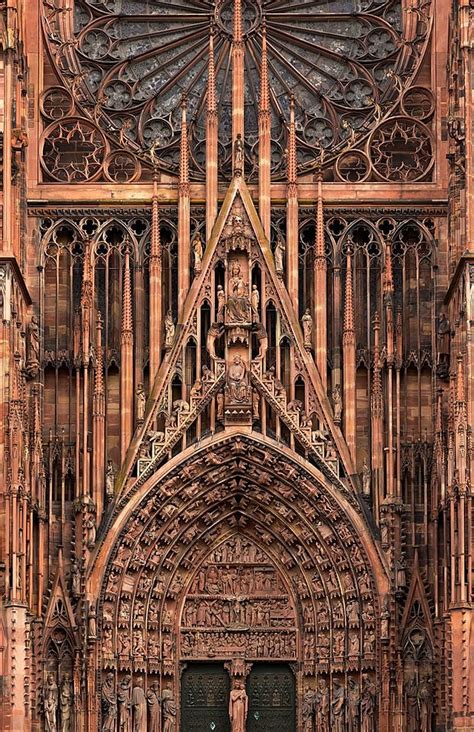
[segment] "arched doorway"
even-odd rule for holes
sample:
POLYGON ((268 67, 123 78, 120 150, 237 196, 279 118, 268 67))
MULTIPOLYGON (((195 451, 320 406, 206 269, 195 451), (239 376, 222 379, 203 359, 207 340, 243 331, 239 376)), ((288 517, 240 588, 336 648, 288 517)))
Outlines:
MULTIPOLYGON (((253 725, 272 714, 272 705, 264 707, 251 703, 250 691, 258 687, 259 668, 269 675, 286 666, 294 675, 296 729, 303 728, 308 708, 314 717, 319 697, 327 701, 324 712, 329 730, 345 724, 348 705, 330 703, 339 695, 353 699, 380 681, 379 617, 381 588, 385 592, 385 576, 355 501, 342 497, 321 474, 311 473, 284 449, 243 435, 237 439, 216 439, 200 450, 191 450, 133 498, 133 507, 116 518, 105 571, 97 569, 100 583, 98 672, 103 680, 112 671, 116 691, 133 697, 134 683, 169 700, 162 714, 172 714, 177 729, 182 729, 184 683, 197 663, 224 666, 232 684, 246 680, 253 725)), ((376 702, 373 694, 372 718, 376 726, 376 702)))

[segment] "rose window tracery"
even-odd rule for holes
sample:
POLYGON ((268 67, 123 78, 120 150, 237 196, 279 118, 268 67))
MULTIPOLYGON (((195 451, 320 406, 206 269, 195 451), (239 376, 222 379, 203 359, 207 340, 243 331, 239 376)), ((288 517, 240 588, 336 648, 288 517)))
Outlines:
MULTIPOLYGON (((197 179, 205 174, 205 128, 210 33, 214 33, 214 41, 219 127, 219 162, 221 174, 231 174, 233 0, 184 0, 172 3, 157 0, 75 0, 74 20, 57 16, 44 25, 58 69, 73 92, 81 112, 94 120, 111 141, 150 164, 150 147, 157 146, 160 166, 173 172, 178 171, 182 97, 186 97, 190 127, 191 174, 197 179)), ((300 170, 310 169, 324 148, 324 164, 329 166, 338 154, 366 138, 378 123, 396 106, 420 62, 429 28, 429 3, 422 4, 415 14, 402 13, 402 0, 337 0, 330 2, 307 0, 301 3, 271 0, 242 0, 244 44, 245 112, 245 153, 249 177, 257 175, 259 91, 264 27, 267 39, 271 113, 272 175, 283 178, 286 172, 287 129, 290 97, 294 94, 300 170)), ((424 119, 427 102, 421 98, 406 102, 407 114, 424 119)))

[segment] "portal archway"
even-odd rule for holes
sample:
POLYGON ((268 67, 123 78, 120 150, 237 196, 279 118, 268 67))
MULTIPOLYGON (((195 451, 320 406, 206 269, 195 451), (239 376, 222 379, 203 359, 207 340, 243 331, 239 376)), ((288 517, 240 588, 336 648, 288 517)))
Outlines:
POLYGON ((349 501, 320 474, 269 440, 237 436, 213 439, 198 450, 191 450, 143 487, 132 500, 132 506, 117 514, 91 575, 90 587, 100 585, 97 669, 101 679, 112 672, 117 695, 128 698, 136 683, 166 699, 179 724, 182 673, 189 663, 216 661, 227 664, 233 677, 245 677, 258 659, 277 664, 288 663, 295 671, 297 698, 306 702, 297 706, 298 725, 303 725, 309 708, 323 707, 329 725, 345 724, 349 704, 337 705, 337 695, 355 698, 358 709, 363 690, 373 701, 374 729, 376 724, 375 689, 380 673, 380 647, 379 618, 382 598, 387 588, 385 572, 356 501, 349 501))

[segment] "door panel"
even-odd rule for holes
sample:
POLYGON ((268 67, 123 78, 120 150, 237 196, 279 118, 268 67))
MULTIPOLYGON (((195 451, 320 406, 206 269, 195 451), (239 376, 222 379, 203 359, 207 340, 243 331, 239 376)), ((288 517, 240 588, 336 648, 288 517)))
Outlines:
POLYGON ((247 682, 247 691, 249 699, 249 709, 247 725, 247 732, 296 732, 295 678, 287 664, 254 664, 247 682))
POLYGON ((181 687, 181 732, 230 732, 230 725, 228 708, 229 704, 230 684, 229 674, 225 670, 222 664, 189 664, 183 673, 181 687))

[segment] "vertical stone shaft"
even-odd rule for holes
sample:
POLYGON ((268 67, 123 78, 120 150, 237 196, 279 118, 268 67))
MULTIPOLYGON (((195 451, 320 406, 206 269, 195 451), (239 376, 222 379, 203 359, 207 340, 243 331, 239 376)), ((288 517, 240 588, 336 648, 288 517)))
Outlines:
POLYGON ((270 241, 271 231, 271 123, 270 96, 268 72, 268 62, 266 32, 265 25, 263 25, 262 32, 262 54, 260 82, 259 121, 259 209, 260 217, 266 237, 270 241))
POLYGON ((121 461, 123 462, 132 437, 133 427, 133 405, 134 401, 133 388, 133 326, 130 257, 130 250, 127 242, 125 250, 123 289, 121 346, 120 391, 120 431, 121 461))
POLYGON ((151 238, 149 268, 149 297, 150 301, 149 308, 149 377, 151 389, 159 367, 161 354, 162 318, 162 294, 161 290, 162 270, 160 227, 157 182, 157 177, 155 173, 153 183, 151 238))
POLYGON ((86 241, 84 256, 83 283, 81 297, 82 335, 83 388, 82 421, 82 496, 89 495, 89 453, 88 449, 89 435, 89 416, 90 412, 89 385, 90 347, 91 324, 93 300, 93 270, 92 266, 90 242, 86 241))
POLYGON ((372 484, 374 515, 377 521, 379 517, 379 510, 382 496, 381 493, 383 486, 382 476, 383 468, 383 405, 382 384, 380 362, 380 319, 377 311, 374 318, 374 347, 373 370, 371 401, 371 440, 372 484))
POLYGON ((190 196, 189 173, 189 153, 187 119, 187 107, 186 100, 183 98, 182 107, 182 121, 180 151, 180 173, 178 199, 178 321, 190 286, 190 196))
MULTIPOLYGON (((232 139, 234 143, 239 133, 244 140, 244 49, 242 16, 242 4, 241 0, 234 0, 233 34, 232 47, 232 139)), ((242 174, 244 164, 242 162, 242 174)))
POLYGON ((327 389, 327 263, 325 255, 324 218, 322 187, 322 172, 318 171, 318 193, 317 198, 315 252, 314 263, 314 275, 313 279, 314 285, 313 299, 315 330, 315 359, 324 388, 327 389))
POLYGON ((298 241, 299 237, 298 222, 298 197, 296 177, 296 169, 297 165, 296 156, 296 138, 295 119, 294 100, 292 97, 290 105, 290 118, 288 146, 287 177, 287 216, 286 245, 287 259, 286 263, 287 279, 287 288, 297 316, 299 315, 298 300, 298 241))
POLYGON ((387 415, 388 449, 386 455, 387 464, 386 468, 387 484, 387 494, 392 498, 394 490, 394 446, 393 423, 394 416, 393 411, 393 378, 394 356, 394 334, 393 311, 393 282, 392 271, 391 242, 387 239, 386 248, 386 255, 384 281, 384 293, 386 328, 387 362, 388 373, 387 376, 387 415))
POLYGON ((208 242, 217 216, 218 202, 218 120, 216 90, 214 44, 214 32, 211 27, 209 46, 208 78, 207 101, 206 134, 206 237, 208 242))
POLYGON ((344 434, 352 458, 355 462, 356 432, 356 363, 354 317, 353 299, 352 257, 349 253, 346 258, 346 277, 343 334, 343 385, 344 407, 344 434))

